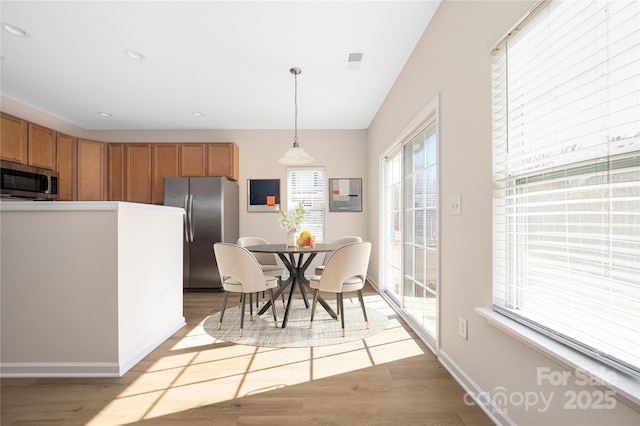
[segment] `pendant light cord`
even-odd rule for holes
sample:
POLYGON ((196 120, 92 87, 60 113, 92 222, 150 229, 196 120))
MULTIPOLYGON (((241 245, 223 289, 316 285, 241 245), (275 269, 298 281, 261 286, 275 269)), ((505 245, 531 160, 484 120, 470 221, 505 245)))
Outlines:
POLYGON ((290 71, 294 76, 294 133, 294 142, 293 146, 298 147, 297 125, 298 113, 298 107, 297 96, 298 90, 297 81, 297 77, 301 72, 300 68, 294 68, 296 67, 290 69, 290 71))

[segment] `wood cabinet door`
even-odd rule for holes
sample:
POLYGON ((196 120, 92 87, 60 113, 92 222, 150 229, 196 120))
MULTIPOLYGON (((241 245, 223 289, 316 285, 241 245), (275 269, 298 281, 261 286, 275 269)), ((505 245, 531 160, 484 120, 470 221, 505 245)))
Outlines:
POLYGON ((56 145, 55 133, 53 130, 33 123, 28 123, 28 145, 28 164, 32 166, 37 167, 54 170, 56 166, 56 150, 55 143, 56 145))
POLYGON ((105 174, 105 158, 106 144, 102 142, 81 139, 77 139, 77 198, 81 201, 100 201, 104 200, 106 193, 105 174))
POLYGON ((22 164, 26 164, 27 160, 27 122, 23 120, 4 113, 0 113, 0 159, 22 164))
POLYGON ((224 176, 232 180, 239 180, 239 148, 233 143, 209 143, 207 146, 207 176, 224 176))
POLYGON ((72 201, 76 199, 76 142, 74 137, 60 133, 56 133, 56 170, 59 175, 58 183, 59 201, 72 201))
POLYGON ((164 177, 179 177, 179 151, 178 144, 172 143, 157 143, 153 145, 152 189, 152 204, 163 204, 164 192, 164 177))
POLYGON ((125 201, 143 203, 151 203, 152 199, 152 151, 151 144, 147 143, 127 143, 125 146, 125 201))
POLYGON ((181 143, 179 145, 180 177, 193 177, 206 176, 206 144, 202 143, 181 143))
POLYGON ((112 201, 125 201, 125 157, 124 144, 120 143, 107 143, 107 200, 112 201))

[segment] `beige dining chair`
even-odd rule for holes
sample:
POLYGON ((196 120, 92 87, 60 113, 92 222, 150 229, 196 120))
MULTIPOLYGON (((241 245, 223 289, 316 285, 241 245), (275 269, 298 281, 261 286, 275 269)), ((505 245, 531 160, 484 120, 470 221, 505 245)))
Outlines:
POLYGON ((365 284, 371 250, 371 242, 364 241, 351 243, 342 246, 335 250, 325 266, 323 273, 312 278, 309 283, 313 291, 313 299, 310 323, 312 329, 315 311, 320 291, 334 293, 336 294, 338 305, 338 316, 341 320, 342 336, 345 336, 343 293, 348 292, 356 292, 363 312, 366 327, 369 328, 367 316, 361 291, 365 284))
MULTIPOLYGON (((277 287, 278 283, 277 278, 272 276, 268 276, 264 274, 260 265, 252 253, 245 248, 232 244, 219 242, 214 244, 214 251, 222 283, 225 293, 222 308, 218 325, 218 329, 221 329, 228 298, 230 292, 241 293, 241 307, 240 336, 243 337, 243 330, 246 299, 246 295, 268 290, 270 298, 275 327, 277 327, 277 322, 275 306, 273 300, 273 288, 277 287)), ((250 304, 250 319, 253 320, 253 309, 251 301, 250 304)))
MULTIPOLYGON (((278 256, 274 253, 263 253, 251 252, 251 253, 259 263, 265 275, 277 277, 278 283, 280 286, 282 282, 282 275, 284 275, 286 268, 278 263, 278 256)), ((270 243, 266 240, 259 237, 240 237, 237 241, 237 245, 244 247, 255 245, 266 245, 270 243)), ((283 292, 282 297, 283 305, 285 302, 284 293, 283 292)), ((257 295, 256 297, 256 307, 258 304, 257 295)))
MULTIPOLYGON (((335 244, 341 246, 348 243, 357 242, 361 242, 362 238, 358 236, 347 236, 336 239, 330 243, 335 244)), ((322 264, 315 267, 315 275, 321 275, 327 262, 331 256, 335 252, 329 252, 325 254, 322 264)))

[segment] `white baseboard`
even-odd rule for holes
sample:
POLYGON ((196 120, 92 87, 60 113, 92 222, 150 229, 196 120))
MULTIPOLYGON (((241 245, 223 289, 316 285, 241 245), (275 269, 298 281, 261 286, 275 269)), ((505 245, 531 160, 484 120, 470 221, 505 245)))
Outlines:
POLYGON ((135 352, 119 362, 4 362, 0 363, 0 378, 41 378, 64 377, 121 377, 146 356, 180 329, 186 325, 184 317, 181 318, 166 328, 164 333, 135 352))
POLYGON ((439 350, 437 357, 439 361, 445 368, 462 387, 466 391, 465 402, 471 404, 471 400, 482 409, 493 422, 498 425, 517 425, 514 421, 510 419, 503 409, 491 399, 489 399, 489 393, 486 392, 474 381, 449 357, 445 351, 439 350), (477 398, 480 394, 483 398, 477 398))
POLYGON ((36 378, 59 377, 120 377, 118 363, 114 362, 11 362, 7 363, 0 363, 0 378, 36 378))
POLYGON ((171 325, 166 328, 164 333, 148 343, 143 347, 138 350, 134 353, 128 355, 125 359, 120 361, 119 376, 122 376, 145 357, 180 329, 186 325, 185 317, 182 317, 177 320, 171 325))

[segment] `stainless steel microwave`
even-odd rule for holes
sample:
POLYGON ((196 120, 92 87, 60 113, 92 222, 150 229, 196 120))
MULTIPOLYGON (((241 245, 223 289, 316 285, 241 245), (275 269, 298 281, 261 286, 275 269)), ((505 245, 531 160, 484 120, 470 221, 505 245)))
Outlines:
POLYGON ((0 195, 3 197, 17 197, 29 199, 54 200, 58 198, 58 181, 59 177, 58 173, 54 171, 20 164, 2 160, 0 163, 0 195))

